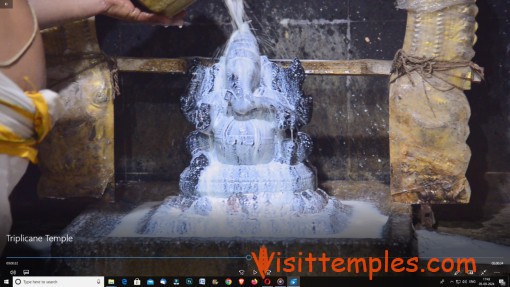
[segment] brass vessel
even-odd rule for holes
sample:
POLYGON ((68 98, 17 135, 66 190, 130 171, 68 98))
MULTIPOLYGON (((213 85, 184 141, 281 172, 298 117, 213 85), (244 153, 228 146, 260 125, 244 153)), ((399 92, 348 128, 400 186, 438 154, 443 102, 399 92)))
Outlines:
POLYGON ((162 14, 167 16, 172 17, 178 14, 183 11, 197 0, 138 0, 142 5, 150 11, 157 14, 162 14))

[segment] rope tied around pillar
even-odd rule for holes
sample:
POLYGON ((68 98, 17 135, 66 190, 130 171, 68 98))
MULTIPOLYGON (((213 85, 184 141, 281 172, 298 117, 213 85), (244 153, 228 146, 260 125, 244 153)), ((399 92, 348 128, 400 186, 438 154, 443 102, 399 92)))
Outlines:
POLYGON ((402 76, 407 76, 413 86, 416 86, 410 75, 412 72, 416 72, 420 77, 432 87, 440 91, 446 92, 455 88, 463 90, 467 89, 465 84, 458 85, 455 80, 460 79, 461 83, 472 82, 473 80, 473 74, 475 74, 482 79, 484 78, 484 69, 471 61, 460 62, 442 61, 432 57, 420 57, 407 54, 404 50, 400 49, 397 52, 394 58, 391 71, 391 83, 393 83, 402 76), (441 88, 437 83, 433 83, 434 79, 438 80, 446 85, 446 88, 441 88), (465 72, 452 74, 448 72, 460 69, 465 69, 465 72))

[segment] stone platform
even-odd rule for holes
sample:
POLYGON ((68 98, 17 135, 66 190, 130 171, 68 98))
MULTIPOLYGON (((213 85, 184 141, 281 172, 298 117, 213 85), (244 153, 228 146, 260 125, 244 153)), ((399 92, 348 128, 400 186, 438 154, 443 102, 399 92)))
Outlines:
MULTIPOLYGON (((314 256, 320 257, 324 251, 328 257, 383 257, 386 249, 391 257, 402 257, 413 256, 417 254, 414 240, 410 207, 391 203, 388 186, 377 182, 358 182, 330 181, 322 184, 321 188, 347 205, 355 206, 351 225, 355 227, 350 234, 344 237, 320 238, 288 238, 278 234, 265 238, 217 237, 211 238, 199 237, 154 237, 118 232, 119 225, 125 224, 127 218, 144 216, 143 205, 154 205, 168 197, 178 195, 177 183, 148 182, 122 184, 118 189, 118 201, 114 204, 103 203, 95 206, 75 219, 63 233, 74 237, 74 242, 65 244, 55 244, 52 249, 52 255, 56 257, 73 257, 73 259, 54 259, 57 275, 90 275, 105 274, 123 276, 134 274, 138 276, 169 276, 199 276, 238 275, 238 270, 257 270, 256 264, 250 255, 253 251, 257 254, 261 246, 265 245, 269 251, 281 252, 280 258, 298 256, 301 251, 306 257, 310 251, 314 256), (385 221, 378 225, 381 218, 385 221), (379 215, 374 216, 375 210, 379 215)), ((299 273, 303 275, 340 275, 324 273, 318 267, 311 273, 299 273)))

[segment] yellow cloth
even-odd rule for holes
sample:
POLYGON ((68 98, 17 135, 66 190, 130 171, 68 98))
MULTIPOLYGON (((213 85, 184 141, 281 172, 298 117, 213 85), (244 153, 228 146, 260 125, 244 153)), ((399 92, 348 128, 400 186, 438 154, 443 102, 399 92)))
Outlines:
POLYGON ((25 92, 25 95, 31 99, 35 109, 35 113, 31 113, 18 106, 0 100, 0 104, 10 108, 12 110, 21 116, 31 119, 33 123, 33 128, 35 132, 33 137, 29 138, 24 138, 18 135, 6 126, 0 124, 0 153, 28 159, 33 163, 37 163, 37 152, 36 145, 42 141, 51 129, 51 118, 49 113, 48 106, 43 96, 40 92, 25 92))

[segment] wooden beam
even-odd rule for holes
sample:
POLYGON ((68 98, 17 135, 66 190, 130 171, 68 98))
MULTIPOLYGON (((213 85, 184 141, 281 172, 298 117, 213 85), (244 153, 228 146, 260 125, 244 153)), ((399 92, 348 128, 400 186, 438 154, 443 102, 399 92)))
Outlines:
MULTIPOLYGON (((305 70, 306 74, 315 75, 358 76, 390 76, 392 61, 376 60, 300 60, 305 70)), ((135 72, 158 73, 162 73, 185 74, 187 71, 192 59, 183 58, 179 59, 157 58, 115 58, 120 72, 135 72)), ((207 58, 196 58, 204 64, 211 64, 215 62, 215 59, 207 58)), ((290 65, 291 60, 271 60, 274 62, 286 66, 290 65)))
POLYGON ((184 74, 188 71, 188 61, 184 59, 148 58, 145 59, 141 58, 116 58, 115 60, 118 68, 120 72, 132 72, 155 73, 163 73, 184 74))
MULTIPOLYGON (((392 61, 363 59, 361 60, 301 60, 303 66, 305 70, 306 74, 316 75, 357 76, 389 76, 392 65, 392 61)), ((286 66, 290 64, 291 60, 273 60, 273 62, 286 66)))
MULTIPOLYGON (((359 60, 300 60, 302 64, 306 74, 311 75, 354 76, 389 76, 391 72, 392 61, 384 60, 363 59, 359 60)), ((124 58, 120 57, 115 59, 120 72, 162 73, 181 74, 186 74, 190 65, 195 59, 206 65, 211 65, 217 62, 217 59, 209 58, 124 58)), ((272 61, 285 67, 290 65, 293 60, 287 60, 277 59, 272 61)), ((477 83, 482 81, 478 73, 472 73, 472 82, 477 83)))

